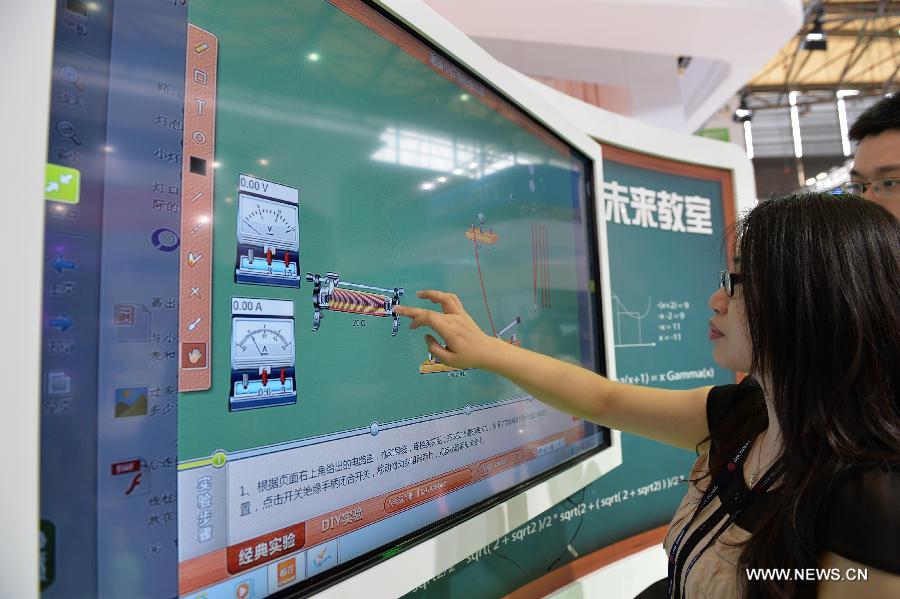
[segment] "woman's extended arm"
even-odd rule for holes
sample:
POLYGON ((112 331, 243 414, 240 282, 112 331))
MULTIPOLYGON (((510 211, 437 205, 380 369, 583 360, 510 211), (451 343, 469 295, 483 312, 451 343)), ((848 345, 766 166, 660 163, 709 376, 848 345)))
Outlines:
POLYGON ((478 368, 493 372, 508 379, 542 402, 582 418, 616 429, 637 434, 675 446, 693 450, 709 434, 706 416, 706 398, 710 387, 678 391, 666 390, 616 383, 581 367, 512 345, 500 339, 486 335, 466 312, 458 297, 451 293, 436 291, 419 291, 417 296, 441 305, 443 313, 405 306, 395 306, 396 313, 413 319, 409 328, 430 327, 446 342, 443 346, 430 334, 426 335, 426 342, 431 353, 443 363, 457 368, 478 368))

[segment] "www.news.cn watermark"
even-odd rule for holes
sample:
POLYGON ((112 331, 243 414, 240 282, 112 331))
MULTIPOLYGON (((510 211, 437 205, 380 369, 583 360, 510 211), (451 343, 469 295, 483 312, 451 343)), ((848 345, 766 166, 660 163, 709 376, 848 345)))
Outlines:
POLYGON ((812 568, 796 568, 792 569, 786 568, 769 568, 765 569, 745 569, 748 580, 770 581, 868 581, 868 569, 852 568, 843 569, 837 568, 824 569, 812 568))

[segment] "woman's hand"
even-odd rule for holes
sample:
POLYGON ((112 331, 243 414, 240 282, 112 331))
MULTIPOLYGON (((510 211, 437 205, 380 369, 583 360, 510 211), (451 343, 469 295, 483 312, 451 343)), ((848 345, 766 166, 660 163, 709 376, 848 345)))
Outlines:
POLYGON ((396 314, 412 318, 411 329, 427 325, 446 342, 446 348, 431 334, 425 336, 429 352, 442 363, 455 368, 476 368, 492 372, 509 380, 540 401, 581 418, 687 449, 694 449, 698 443, 709 435, 706 416, 706 400, 710 387, 677 391, 657 389, 614 383, 585 368, 525 349, 484 333, 466 312, 458 297, 451 293, 430 290, 417 292, 417 296, 440 305, 442 312, 399 305, 393 307, 396 314))
POLYGON ((431 334, 426 334, 425 339, 430 353, 442 363, 452 367, 464 369, 473 368, 488 369, 492 356, 502 349, 505 343, 484 333, 466 311, 458 297, 452 293, 430 290, 416 292, 417 297, 428 300, 441 306, 442 313, 427 309, 398 305, 393 308, 397 314, 411 318, 410 329, 428 326, 444 340, 444 346, 431 334))

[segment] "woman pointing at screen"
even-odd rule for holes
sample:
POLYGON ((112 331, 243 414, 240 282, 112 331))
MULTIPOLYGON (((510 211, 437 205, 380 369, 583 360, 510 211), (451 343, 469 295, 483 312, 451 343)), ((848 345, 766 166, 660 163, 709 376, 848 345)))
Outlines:
POLYGON ((892 215, 875 204, 853 196, 799 195, 761 203, 738 226, 732 270, 720 273, 720 287, 710 298, 709 334, 714 359, 721 367, 754 374, 742 384, 681 390, 667 390, 616 383, 584 368, 515 346, 483 333, 453 293, 420 290, 416 295, 441 306, 441 312, 397 305, 396 312, 411 319, 410 328, 430 327, 443 342, 430 333, 425 336, 429 352, 449 367, 485 369, 507 378, 544 403, 587 420, 698 452, 689 487, 663 543, 669 557, 669 577, 656 587, 664 597, 900 597, 900 226, 892 215), (858 569, 866 573, 867 581, 847 580, 858 569), (821 575, 806 577, 798 569, 819 569, 821 575))

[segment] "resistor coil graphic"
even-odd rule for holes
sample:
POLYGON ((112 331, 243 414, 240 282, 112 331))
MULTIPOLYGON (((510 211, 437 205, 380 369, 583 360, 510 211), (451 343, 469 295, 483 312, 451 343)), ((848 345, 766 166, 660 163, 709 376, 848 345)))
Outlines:
POLYGON ((404 292, 404 288, 382 288, 340 281, 340 275, 329 272, 322 275, 315 273, 307 273, 306 280, 313 283, 313 331, 317 331, 324 316, 323 310, 393 318, 392 336, 396 336, 399 325, 399 316, 394 313, 393 307, 398 304, 404 292))
POLYGON ((336 288, 330 300, 330 310, 337 311, 368 315, 379 316, 383 317, 387 315, 385 307, 387 297, 382 295, 371 293, 336 288))

